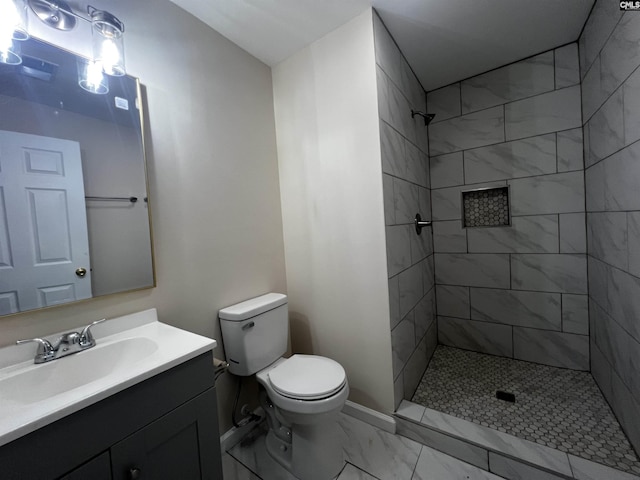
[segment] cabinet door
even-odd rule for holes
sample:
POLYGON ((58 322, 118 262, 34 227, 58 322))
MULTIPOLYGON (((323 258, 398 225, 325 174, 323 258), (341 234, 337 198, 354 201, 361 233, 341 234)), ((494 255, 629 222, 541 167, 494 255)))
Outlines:
POLYGON ((114 480, 222 480, 221 459, 217 418, 215 389, 212 388, 128 437, 111 448, 112 471, 114 480))
POLYGON ((85 480, 89 479, 94 480, 112 480, 111 470, 111 466, 109 452, 104 452, 104 453, 87 462, 59 479, 60 480, 85 480))

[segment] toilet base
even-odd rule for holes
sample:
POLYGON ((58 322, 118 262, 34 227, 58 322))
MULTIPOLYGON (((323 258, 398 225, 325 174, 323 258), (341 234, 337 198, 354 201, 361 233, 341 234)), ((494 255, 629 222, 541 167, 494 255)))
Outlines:
POLYGON ((311 426, 295 425, 291 427, 291 442, 286 441, 276 435, 270 427, 266 439, 266 447, 270 456, 288 471, 301 480, 330 480, 337 477, 344 465, 344 455, 339 428, 336 421, 311 426))

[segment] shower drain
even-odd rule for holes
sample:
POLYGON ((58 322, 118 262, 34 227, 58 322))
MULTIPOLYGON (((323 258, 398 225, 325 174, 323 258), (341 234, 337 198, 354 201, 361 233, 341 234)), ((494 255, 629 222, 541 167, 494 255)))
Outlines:
POLYGON ((515 394, 508 392, 497 390, 496 393, 496 398, 502 400, 512 403, 515 403, 515 394))

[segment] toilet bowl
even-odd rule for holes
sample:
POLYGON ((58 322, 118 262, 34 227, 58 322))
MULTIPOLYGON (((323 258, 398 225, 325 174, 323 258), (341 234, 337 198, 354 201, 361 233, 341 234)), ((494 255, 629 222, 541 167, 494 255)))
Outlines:
POLYGON ((344 465, 341 433, 336 420, 348 397, 349 387, 345 371, 339 363, 329 358, 313 355, 294 355, 289 358, 284 358, 288 333, 288 310, 286 296, 281 294, 269 294, 220 310, 219 314, 224 345, 230 373, 243 376, 255 375, 261 389, 260 402, 267 415, 269 429, 266 439, 266 448, 272 458, 301 480, 329 480, 336 477, 344 465))
POLYGON ((270 429, 266 440, 268 453, 279 463, 299 478, 306 480, 335 478, 342 468, 344 460, 340 438, 341 433, 336 422, 337 416, 342 409, 348 396, 349 390, 344 369, 336 362, 325 357, 304 355, 294 355, 288 359, 282 358, 256 374, 256 378, 265 391, 269 402, 261 401, 263 409, 271 416, 269 423, 270 429))

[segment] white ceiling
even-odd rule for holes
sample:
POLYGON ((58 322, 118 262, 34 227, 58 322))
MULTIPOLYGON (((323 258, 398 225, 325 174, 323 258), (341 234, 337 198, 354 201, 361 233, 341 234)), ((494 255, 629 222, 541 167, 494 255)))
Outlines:
POLYGON ((171 0, 268 65, 274 66, 305 46, 341 25, 371 6, 377 10, 427 91, 576 40, 585 22, 594 0, 207 0, 171 0))

